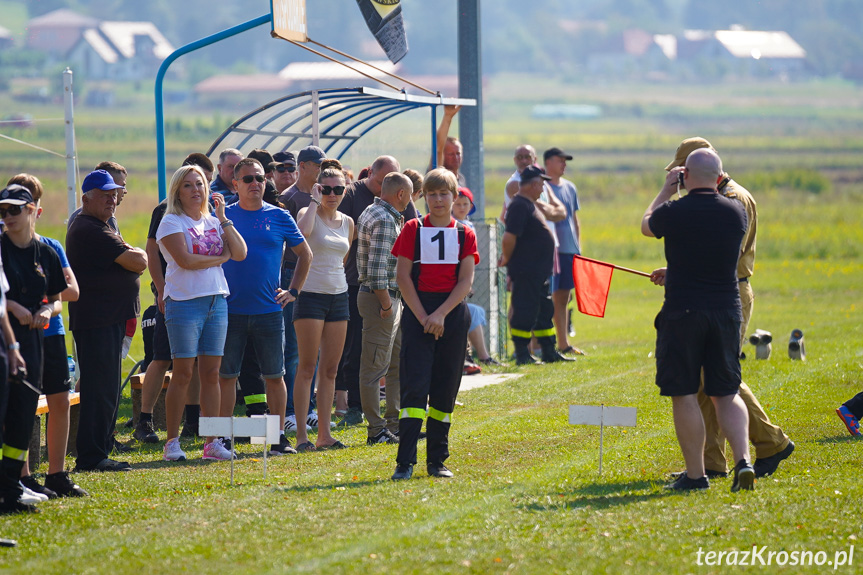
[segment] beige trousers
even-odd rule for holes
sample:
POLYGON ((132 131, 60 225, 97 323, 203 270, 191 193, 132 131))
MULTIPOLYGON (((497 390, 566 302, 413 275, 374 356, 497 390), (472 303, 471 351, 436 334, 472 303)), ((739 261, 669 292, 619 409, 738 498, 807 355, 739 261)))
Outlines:
POLYGON ((400 397, 399 360, 401 345, 400 321, 402 305, 400 300, 393 300, 393 314, 385 319, 380 317, 381 307, 376 294, 360 291, 357 297, 357 308, 363 320, 362 341, 362 351, 359 378, 360 394, 363 412, 368 424, 368 437, 372 438, 379 434, 385 427, 394 433, 398 433, 399 421, 400 397), (383 418, 380 412, 380 393, 379 380, 386 375, 386 410, 383 418))

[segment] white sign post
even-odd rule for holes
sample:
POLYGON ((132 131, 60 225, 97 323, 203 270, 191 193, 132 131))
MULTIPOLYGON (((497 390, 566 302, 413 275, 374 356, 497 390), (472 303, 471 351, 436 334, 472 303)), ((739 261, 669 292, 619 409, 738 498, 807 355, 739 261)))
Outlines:
MULTIPOLYGON (((267 464, 267 444, 278 444, 280 438, 279 419, 278 415, 255 415, 250 417, 200 417, 199 424, 199 435, 205 437, 209 436, 230 437, 232 450, 235 443, 234 437, 249 437, 252 444, 263 444, 264 478, 266 480, 267 464)), ((234 458, 231 457, 231 485, 234 485, 234 458)))
POLYGON ((632 427, 636 426, 636 408, 618 407, 570 405, 569 410, 569 424, 574 425, 599 425, 600 431, 599 475, 602 474, 603 440, 604 426, 623 426, 632 427))

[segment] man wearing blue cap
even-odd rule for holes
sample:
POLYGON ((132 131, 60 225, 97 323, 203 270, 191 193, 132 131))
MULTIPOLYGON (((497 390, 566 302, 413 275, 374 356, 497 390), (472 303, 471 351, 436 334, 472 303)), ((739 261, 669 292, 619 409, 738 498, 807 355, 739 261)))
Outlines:
POLYGON ((77 302, 69 302, 70 325, 76 344, 80 369, 81 415, 77 438, 77 471, 125 471, 130 469, 129 463, 114 461, 108 457, 113 448, 113 437, 121 388, 121 351, 127 320, 136 317, 140 310, 139 295, 139 276, 148 267, 145 250, 131 246, 107 223, 114 215, 121 187, 106 170, 95 170, 85 178, 82 186, 83 204, 80 215, 74 219, 67 232, 66 248, 70 265, 78 280, 81 294, 77 302))

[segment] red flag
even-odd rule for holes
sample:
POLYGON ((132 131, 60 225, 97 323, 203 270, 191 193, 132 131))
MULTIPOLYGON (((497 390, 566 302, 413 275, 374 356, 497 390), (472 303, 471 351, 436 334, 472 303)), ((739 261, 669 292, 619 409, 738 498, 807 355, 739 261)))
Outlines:
POLYGON ((610 264, 584 258, 576 255, 573 260, 573 275, 575 287, 575 292, 578 308, 581 313, 597 317, 604 317, 607 300, 614 267, 610 264))

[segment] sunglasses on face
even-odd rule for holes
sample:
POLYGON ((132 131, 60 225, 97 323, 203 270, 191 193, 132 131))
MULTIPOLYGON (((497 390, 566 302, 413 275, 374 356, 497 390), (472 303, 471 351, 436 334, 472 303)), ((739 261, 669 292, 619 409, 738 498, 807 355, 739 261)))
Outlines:
POLYGON ((346 188, 345 186, 329 186, 323 185, 321 192, 324 195, 329 195, 333 193, 338 196, 342 196, 346 188))
POLYGON ((283 173, 287 171, 287 172, 292 173, 296 171, 296 166, 291 166, 281 165, 275 167, 275 170, 280 173, 283 173))
POLYGON ((263 183, 265 180, 265 176, 257 174, 259 175, 247 175, 242 177, 241 180, 246 184, 250 184, 254 181, 257 181, 259 183, 263 183))
POLYGON ((0 207, 0 218, 5 218, 7 215, 16 216, 22 213, 22 206, 16 205, 12 205, 8 207, 0 207))

